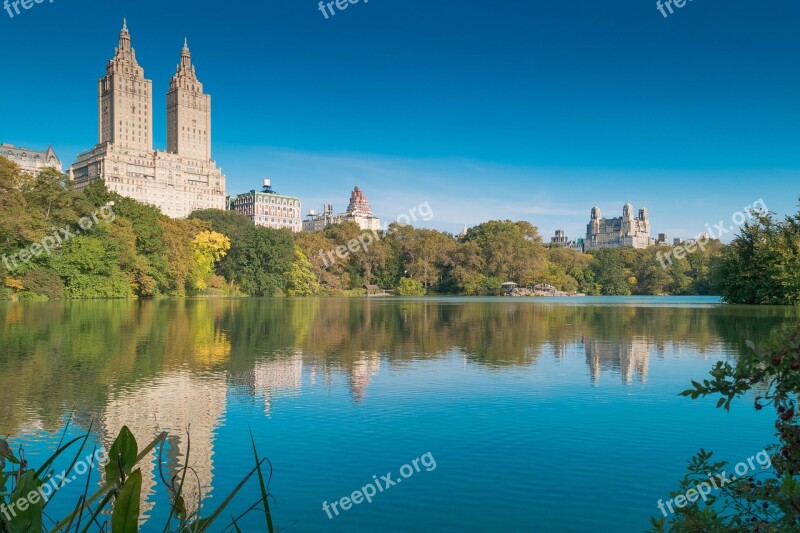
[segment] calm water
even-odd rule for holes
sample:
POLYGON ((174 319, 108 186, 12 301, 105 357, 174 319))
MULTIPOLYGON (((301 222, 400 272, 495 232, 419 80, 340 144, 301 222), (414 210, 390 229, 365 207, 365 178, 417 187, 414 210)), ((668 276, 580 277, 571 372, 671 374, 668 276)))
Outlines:
MULTIPOLYGON (((167 471, 184 459, 190 427, 190 461, 200 483, 189 495, 190 506, 202 499, 204 509, 214 509, 253 465, 248 429, 275 468, 271 485, 276 523, 292 532, 331 532, 642 531, 683 473, 686 462, 701 446, 737 463, 761 450, 772 437, 771 418, 740 401, 729 415, 715 409, 713 400, 695 402, 676 396, 693 378, 704 377, 714 360, 736 358, 748 340, 761 341, 787 321, 798 321, 798 312, 789 308, 728 307, 708 298, 590 298, 563 300, 473 299, 377 300, 286 300, 282 299, 48 303, 0 306, 0 433, 23 445, 32 463, 55 448, 68 413, 74 413, 74 436, 94 423, 95 442, 107 446, 125 423, 143 444, 162 429, 172 432, 163 460, 167 471), (330 520, 321 503, 336 501, 389 472, 398 479, 400 467, 430 451, 437 468, 422 471, 330 520)), ((161 531, 168 508, 153 456, 142 469, 148 490, 144 531, 161 531)), ((57 517, 74 504, 75 482, 56 498, 47 511, 57 517)), ((252 482, 231 511, 237 515, 260 496, 252 482)), ((252 515, 242 521, 243 530, 259 531, 264 520, 252 515)))

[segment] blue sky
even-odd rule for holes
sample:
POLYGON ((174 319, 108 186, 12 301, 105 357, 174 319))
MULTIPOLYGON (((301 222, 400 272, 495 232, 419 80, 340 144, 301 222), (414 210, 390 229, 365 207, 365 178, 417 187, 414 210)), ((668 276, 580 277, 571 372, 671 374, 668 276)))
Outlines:
POLYGON ((155 147, 166 148, 165 95, 186 34, 198 75, 212 97, 213 155, 228 177, 228 193, 245 192, 270 176, 277 191, 302 197, 304 212, 328 202, 343 210, 354 184, 364 189, 378 214, 389 220, 426 201, 436 215, 427 225, 451 231, 489 219, 506 218, 531 220, 548 240, 557 227, 573 238, 583 235, 592 204, 599 205, 607 216, 618 216, 625 201, 649 208, 654 232, 690 237, 761 198, 776 213, 794 212, 800 192, 800 74, 798 65, 800 4, 779 0, 692 1, 665 19, 651 0, 581 1, 479 1, 362 0, 326 20, 313 0, 231 2, 55 0, 38 4, 12 18, 0 10, 0 46, 5 53, 0 98, 0 141, 36 148, 52 143, 66 165, 97 142, 96 84, 114 50, 123 16, 127 17, 137 57, 154 86, 155 147))

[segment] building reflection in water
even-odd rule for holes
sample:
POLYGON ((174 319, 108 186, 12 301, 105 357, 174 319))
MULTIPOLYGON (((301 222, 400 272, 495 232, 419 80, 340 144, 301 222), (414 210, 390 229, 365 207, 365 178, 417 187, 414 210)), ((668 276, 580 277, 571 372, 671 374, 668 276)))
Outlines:
POLYGON ((628 341, 618 342, 620 341, 589 340, 585 342, 585 349, 586 359, 589 366, 592 384, 598 384, 603 371, 619 374, 623 383, 631 385, 636 377, 639 382, 645 383, 647 379, 650 351, 650 345, 645 339, 635 338, 628 341))
POLYGON ((367 388, 373 376, 378 374, 380 367, 380 354, 376 352, 361 353, 359 358, 355 360, 349 373, 350 377, 350 388, 355 402, 359 403, 365 398, 367 388))
MULTIPOLYGON (((111 391, 105 408, 100 417, 101 434, 104 447, 109 450, 121 427, 127 426, 136 438, 139 449, 145 448, 161 431, 169 431, 168 444, 165 448, 165 475, 170 476, 184 464, 189 443, 187 433, 191 436, 189 464, 197 475, 189 474, 183 490, 183 496, 189 513, 198 508, 200 501, 210 495, 213 485, 213 466, 215 433, 225 414, 227 393, 226 375, 199 376, 186 371, 156 378, 145 386, 132 390, 111 391)), ((139 465, 142 471, 142 511, 144 519, 153 505, 152 499, 153 489, 158 483, 157 458, 159 452, 155 448, 139 465)))
POLYGON ((271 410, 273 400, 282 397, 294 397, 299 396, 302 388, 303 364, 303 358, 301 350, 296 350, 289 356, 272 360, 255 362, 252 373, 252 384, 254 395, 263 400, 263 411, 269 418, 271 410))

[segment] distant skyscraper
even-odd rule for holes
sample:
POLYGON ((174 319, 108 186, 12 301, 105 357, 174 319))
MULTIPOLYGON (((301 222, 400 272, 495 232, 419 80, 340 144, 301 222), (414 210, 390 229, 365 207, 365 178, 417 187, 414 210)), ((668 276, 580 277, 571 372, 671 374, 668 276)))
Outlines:
POLYGON ((197 79, 186 39, 176 73, 172 78, 167 96, 167 151, 152 150, 152 82, 144 77, 144 71, 137 61, 127 26, 124 21, 114 56, 107 64, 106 75, 98 82, 99 141, 95 148, 79 156, 68 172, 78 190, 97 180, 104 180, 109 190, 159 208, 166 215, 177 218, 187 217, 193 210, 209 208, 225 209, 225 177, 211 158, 211 141, 210 96, 203 93, 203 86, 197 79))
POLYGON ((191 62, 191 55, 186 38, 181 55, 181 60, 176 73, 170 81, 170 89, 167 95, 167 128, 168 151, 184 157, 200 160, 211 160, 211 105, 210 96, 203 93, 203 86, 196 77, 195 69, 191 62))
POLYGON ((635 219, 633 214, 634 206, 629 203, 623 207, 623 217, 607 219, 601 217, 601 211, 599 207, 594 207, 591 212, 590 222, 587 226, 587 232, 584 245, 586 250, 616 247, 646 248, 654 243, 650 237, 650 226, 648 210, 644 208, 639 210, 638 215, 635 219))

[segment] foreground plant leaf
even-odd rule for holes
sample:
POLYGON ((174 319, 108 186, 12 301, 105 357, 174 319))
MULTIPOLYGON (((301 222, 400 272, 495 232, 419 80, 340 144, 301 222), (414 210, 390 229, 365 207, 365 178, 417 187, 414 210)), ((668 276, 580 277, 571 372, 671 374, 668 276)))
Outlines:
POLYGON ((114 442, 109 452, 109 458, 106 467, 106 478, 108 482, 116 482, 120 484, 124 484, 126 473, 131 471, 137 460, 137 456, 138 450, 135 438, 127 426, 123 426, 118 436, 114 442))
POLYGON ((274 531, 268 497, 268 491, 265 484, 261 466, 262 460, 260 462, 253 434, 251 429, 250 434, 252 447, 258 475, 260 489, 261 491, 263 504, 266 520, 267 531, 270 533, 274 533, 274 531))
POLYGON ((11 531, 26 532, 38 532, 42 530, 42 525, 43 507, 44 503, 37 489, 41 486, 41 481, 37 478, 34 470, 29 470, 23 474, 18 483, 16 488, 10 497, 10 505, 14 504, 14 512, 10 521, 11 531), (35 494, 34 498, 27 498, 31 493, 35 494), (24 502, 21 507, 18 502, 24 502))
POLYGON ((141 470, 137 469, 128 477, 123 485, 120 489, 115 502, 112 514, 112 533, 138 533, 138 528, 142 479, 141 470))
MULTIPOLYGON (((112 493, 120 485, 116 482, 111 482, 107 480, 105 484, 97 491, 83 502, 78 508, 69 515, 63 519, 50 530, 50 533, 61 532, 68 528, 69 524, 87 508, 100 498, 103 498, 100 505, 94 510, 94 516, 98 516, 110 499, 112 493)), ((160 443, 164 442, 167 436, 167 432, 162 432, 147 446, 136 456, 132 466, 140 462, 160 443)))

